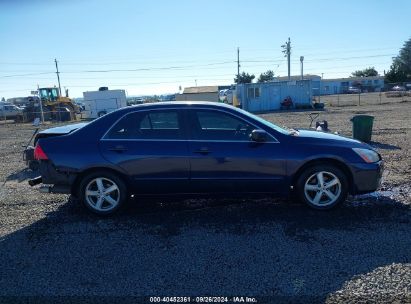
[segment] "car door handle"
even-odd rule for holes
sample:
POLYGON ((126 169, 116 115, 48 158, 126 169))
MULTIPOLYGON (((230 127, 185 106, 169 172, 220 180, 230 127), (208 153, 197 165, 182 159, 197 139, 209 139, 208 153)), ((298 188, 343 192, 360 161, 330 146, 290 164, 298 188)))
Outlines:
POLYGON ((208 148, 204 147, 203 147, 199 149, 194 151, 194 153, 202 154, 205 155, 211 153, 211 152, 208 148))
POLYGON ((108 148, 109 151, 122 152, 126 151, 127 149, 126 147, 122 146, 116 146, 108 148))

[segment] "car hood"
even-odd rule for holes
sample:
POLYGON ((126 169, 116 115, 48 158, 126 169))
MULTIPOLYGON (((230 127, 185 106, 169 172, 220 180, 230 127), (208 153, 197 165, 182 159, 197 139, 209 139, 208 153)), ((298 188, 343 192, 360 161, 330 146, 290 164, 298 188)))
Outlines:
POLYGON ((83 127, 88 124, 88 122, 84 122, 84 123, 71 124, 63 126, 56 127, 47 129, 40 132, 38 133, 41 134, 61 134, 59 135, 67 134, 73 131, 83 127))
POLYGON ((304 138, 308 138, 324 140, 329 140, 341 142, 348 143, 356 145, 365 145, 361 141, 354 139, 338 135, 332 133, 320 132, 322 131, 301 130, 299 128, 297 137, 304 138))

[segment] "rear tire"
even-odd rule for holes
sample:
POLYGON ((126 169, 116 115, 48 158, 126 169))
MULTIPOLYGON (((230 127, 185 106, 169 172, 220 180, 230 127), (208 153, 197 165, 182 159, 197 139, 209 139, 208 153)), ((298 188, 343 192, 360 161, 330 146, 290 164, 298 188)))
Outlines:
POLYGON ((296 185, 296 195, 299 201, 303 202, 312 208, 321 210, 330 209, 345 201, 348 193, 348 181, 346 175, 338 168, 333 165, 317 165, 306 169, 298 178, 296 185))
POLYGON ((128 198, 126 183, 117 175, 108 171, 97 171, 85 176, 81 181, 80 184, 79 198, 84 205, 92 212, 99 215, 110 215, 116 212, 124 205, 128 198))

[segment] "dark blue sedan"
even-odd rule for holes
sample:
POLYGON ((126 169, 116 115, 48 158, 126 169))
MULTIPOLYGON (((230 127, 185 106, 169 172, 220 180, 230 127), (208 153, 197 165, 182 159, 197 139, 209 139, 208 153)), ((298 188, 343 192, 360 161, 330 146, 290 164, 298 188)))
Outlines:
POLYGON ((56 136, 40 138, 35 146, 35 158, 40 161, 40 176, 30 181, 31 185, 42 183, 41 191, 52 193, 69 193, 78 198, 93 212, 99 214, 110 214, 118 210, 132 196, 186 195, 195 196, 216 194, 220 195, 273 194, 283 196, 292 196, 316 209, 329 209, 344 201, 348 193, 355 194, 375 191, 379 186, 382 173, 382 161, 380 155, 368 145, 353 139, 316 131, 284 129, 247 112, 224 104, 201 102, 170 102, 134 106, 121 109, 104 116, 88 124, 75 127, 67 126, 67 132, 56 132, 56 136))

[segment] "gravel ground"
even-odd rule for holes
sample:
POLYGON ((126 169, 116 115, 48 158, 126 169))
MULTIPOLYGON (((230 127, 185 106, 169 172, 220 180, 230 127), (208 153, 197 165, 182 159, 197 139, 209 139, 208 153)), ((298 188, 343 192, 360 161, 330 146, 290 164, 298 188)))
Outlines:
MULTIPOLYGON (((410 159, 411 103, 399 103, 387 105, 333 108, 321 113, 320 118, 328 120, 331 130, 349 135, 351 128, 350 118, 356 113, 367 113, 375 116, 373 143, 385 158, 387 170, 382 190, 372 194, 349 198, 340 208, 326 212, 318 212, 284 200, 263 199, 160 201, 132 201, 124 212, 108 219, 101 219, 89 214, 75 201, 64 195, 42 195, 27 185, 27 179, 36 175, 25 169, 21 157, 21 147, 28 139, 32 131, 31 125, 0 125, 0 154, 2 166, 0 170, 0 302, 34 301, 39 303, 52 302, 77 302, 84 299, 90 302, 149 302, 149 296, 191 296, 194 303, 196 296, 232 296, 254 297, 258 302, 379 303, 390 302, 411 303, 411 164, 410 159)), ((308 127, 308 112, 262 114, 264 118, 293 127, 308 127)))

